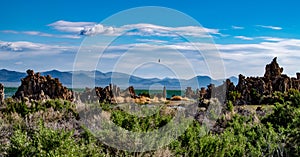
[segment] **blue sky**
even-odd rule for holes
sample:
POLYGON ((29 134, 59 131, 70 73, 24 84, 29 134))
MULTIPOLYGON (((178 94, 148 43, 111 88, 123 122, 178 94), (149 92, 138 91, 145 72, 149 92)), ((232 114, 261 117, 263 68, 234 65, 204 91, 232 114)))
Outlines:
MULTIPOLYGON (((174 37, 174 34, 182 34, 188 36, 196 46, 202 47, 209 46, 199 42, 207 34, 211 36, 214 41, 210 44, 214 45, 219 52, 223 60, 226 76, 236 76, 241 73, 250 76, 263 75, 265 64, 270 62, 274 56, 278 56, 278 61, 288 75, 294 76, 299 69, 300 49, 300 13, 299 8, 300 2, 294 1, 260 1, 256 0, 248 1, 233 0, 229 1, 199 1, 155 0, 148 1, 136 0, 88 1, 83 2, 54 0, 50 1, 30 1, 13 0, 1 2, 0 14, 0 69, 4 68, 19 71, 24 71, 29 68, 41 71, 56 69, 64 71, 69 71, 73 69, 76 55, 80 52, 85 50, 83 45, 95 35, 100 35, 102 39, 97 39, 98 47, 111 37, 118 37, 124 31, 135 35, 124 35, 113 42, 101 59, 100 63, 95 67, 88 64, 95 55, 88 52, 81 57, 90 56, 76 69, 89 70, 97 69, 106 72, 115 70, 145 77, 174 77, 174 69, 178 69, 176 73, 182 73, 182 77, 187 78, 192 77, 186 68, 192 68, 197 75, 211 75, 205 64, 202 57, 195 54, 195 49, 190 47, 182 38, 174 37), (100 22, 121 11, 132 8, 145 6, 156 6, 165 7, 177 10, 191 17, 200 23, 204 29, 184 22, 176 24, 176 16, 166 21, 155 21, 151 21, 151 17, 144 21, 147 17, 141 17, 140 22, 132 23, 131 19, 123 19, 121 23, 104 24, 100 22), (125 50, 130 50, 131 57, 121 63, 120 56, 124 55, 125 50), (151 63, 157 56, 162 59, 162 63, 158 64, 151 63), (170 52, 171 48, 176 47, 181 53, 170 52), (186 58, 189 65, 177 59, 181 57, 186 58), (173 64, 169 64, 168 60, 173 61, 173 64), (152 71, 156 68, 158 72, 152 71), (171 32, 161 32, 167 30, 171 32), (205 30, 204 34, 201 30, 205 30)), ((158 12, 153 12, 153 16, 160 16, 158 12)), ((222 77, 218 75, 214 77, 222 77)))

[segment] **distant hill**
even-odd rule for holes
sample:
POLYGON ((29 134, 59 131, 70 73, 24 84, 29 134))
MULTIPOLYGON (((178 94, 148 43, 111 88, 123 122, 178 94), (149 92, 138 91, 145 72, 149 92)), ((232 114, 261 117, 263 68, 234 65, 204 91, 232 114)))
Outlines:
MULTIPOLYGON (((114 72, 103 73, 99 71, 83 71, 67 72, 63 72, 56 70, 50 70, 52 71, 41 72, 41 75, 50 75, 55 78, 59 78, 60 81, 65 85, 72 88, 72 80, 75 88, 79 88, 97 86, 105 86, 112 82, 122 88, 126 88, 130 85, 134 86, 137 89, 152 89, 156 88, 160 86, 165 86, 169 89, 180 89, 180 87, 185 88, 189 86, 194 88, 199 87, 205 87, 209 84, 212 83, 216 85, 220 85, 225 80, 214 80, 207 76, 197 76, 193 78, 187 80, 183 79, 179 80, 180 79, 168 78, 161 79, 155 78, 143 78, 129 75, 124 73, 114 72), (198 86, 196 85, 198 80, 198 86)), ((5 84, 7 86, 16 87, 20 85, 20 80, 26 76, 26 72, 22 72, 10 71, 3 68, 0 72, 0 82, 5 84)), ((237 77, 230 77, 230 80, 236 84, 237 84, 237 77)))
POLYGON ((25 77, 26 75, 26 73, 23 73, 14 71, 10 71, 5 69, 1 69, 0 72, 0 82, 19 82, 21 78, 25 77))
POLYGON ((26 75, 26 73, 19 72, 6 70, 7 69, 1 69, 0 72, 0 82, 4 84, 5 86, 10 87, 16 87, 20 85, 21 83, 21 78, 24 78, 26 75))

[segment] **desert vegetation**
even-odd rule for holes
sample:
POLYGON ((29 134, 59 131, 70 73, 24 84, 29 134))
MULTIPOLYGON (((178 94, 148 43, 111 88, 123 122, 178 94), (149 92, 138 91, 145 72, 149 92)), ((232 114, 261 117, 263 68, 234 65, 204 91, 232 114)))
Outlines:
MULTIPOLYGON (((160 156, 299 156, 300 150, 299 131, 300 125, 299 121, 300 113, 300 92, 297 90, 289 90, 288 92, 282 93, 277 93, 273 100, 272 110, 262 117, 254 111, 247 114, 239 112, 243 106, 232 106, 229 104, 222 112, 222 116, 220 116, 215 125, 224 128, 220 133, 213 130, 205 131, 205 126, 196 118, 179 138, 167 145, 157 150, 137 153, 118 150, 104 144, 86 128, 79 121, 80 117, 78 116, 81 111, 75 104, 68 101, 59 99, 43 101, 23 102, 21 101, 17 102, 11 99, 6 99, 4 103, 7 107, 1 110, 0 132, 1 138, 1 155, 8 156, 153 156, 151 155, 160 156)), ((145 132, 158 129, 158 128, 167 124, 176 114, 176 109, 172 112, 162 112, 168 109, 163 107, 152 115, 144 118, 129 114, 116 107, 109 107, 111 104, 102 104, 98 103, 93 105, 102 106, 108 119, 126 130, 138 132, 145 132)), ((260 110, 265 110, 263 105, 260 110)), ((200 110, 197 112, 204 112, 200 110)))

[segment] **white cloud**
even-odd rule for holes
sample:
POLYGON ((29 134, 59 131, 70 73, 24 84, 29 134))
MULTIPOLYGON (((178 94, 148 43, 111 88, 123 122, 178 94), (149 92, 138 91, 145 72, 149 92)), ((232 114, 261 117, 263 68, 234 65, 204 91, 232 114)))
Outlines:
MULTIPOLYGON (((155 45, 144 43, 134 45, 132 44, 122 45, 111 47, 107 57, 114 57, 118 58, 122 54, 118 55, 111 55, 115 52, 121 52, 118 50, 130 50, 134 49, 138 53, 149 55, 145 52, 155 52, 166 53, 164 56, 166 57, 172 55, 171 51, 174 53, 176 49, 184 53, 184 56, 190 60, 194 65, 199 64, 204 65, 200 53, 193 53, 200 48, 201 53, 205 53, 205 55, 211 59, 223 59, 226 70, 227 76, 236 76, 241 73, 248 76, 262 76, 264 72, 265 65, 271 61, 273 57, 277 56, 280 64, 286 70, 283 72, 293 77, 295 73, 299 71, 298 64, 300 56, 299 54, 300 48, 300 39, 286 39, 279 41, 263 42, 251 44, 219 44, 197 43, 179 43, 168 45, 155 45), (220 53, 211 53, 216 51, 216 47, 220 53), (131 47, 136 46, 133 48, 131 47)), ((203 68, 194 68, 198 74, 203 74, 210 75, 200 70, 203 68)), ((133 54, 130 60, 136 60, 133 54)), ((103 66, 110 67, 108 66, 112 66, 108 64, 103 66)), ((143 60, 142 56, 140 58, 139 59, 143 60)), ((126 63, 130 65, 130 62, 126 63)), ((125 52, 127 51, 120 51, 125 52)))
POLYGON ((250 40, 261 39, 265 41, 276 42, 282 41, 284 40, 288 40, 288 38, 281 38, 275 37, 265 36, 253 37, 239 36, 234 36, 234 38, 239 39, 246 40, 250 40))
POLYGON ((0 41, 0 50, 2 51, 19 52, 28 52, 37 51, 43 53, 43 51, 51 51, 55 52, 59 51, 74 50, 75 47, 68 46, 52 45, 37 43, 30 42, 24 41, 10 42, 0 41))
POLYGON ((4 33, 15 34, 23 34, 35 36, 49 37, 60 38, 66 38, 75 39, 79 39, 80 37, 79 35, 75 35, 63 34, 52 34, 36 31, 22 31, 6 30, 2 30, 4 31, 0 31, 0 32, 4 33))
POLYGON ((130 35, 153 36, 176 36, 180 35, 184 36, 205 37, 212 35, 222 35, 218 29, 203 28, 198 26, 191 26, 173 27, 169 27, 150 24, 143 23, 135 24, 124 25, 119 27, 106 26, 101 24, 96 24, 92 22, 74 22, 62 21, 58 21, 48 25, 59 31, 79 34, 88 36, 97 35, 99 34, 104 35, 117 36, 125 33, 126 35, 130 35))
MULTIPOLYGON (((187 58, 191 60, 192 64, 197 65, 205 65, 201 59, 201 56, 197 57, 194 52, 199 49, 206 53, 211 57, 219 58, 216 54, 210 52, 218 49, 226 67, 227 76, 236 76, 240 73, 249 76, 263 75, 265 64, 269 63, 273 57, 278 56, 279 64, 284 67, 286 73, 293 76, 298 69, 300 46, 300 39, 294 39, 271 37, 266 36, 256 37, 235 36, 234 38, 245 40, 263 39, 263 42, 250 44, 222 44, 200 43, 177 43, 167 42, 150 38, 148 39, 135 39, 141 43, 117 45, 111 46, 107 49, 110 52, 102 56, 102 59, 107 60, 102 63, 103 67, 114 66, 108 61, 118 58, 124 50, 132 50, 131 53, 145 53, 151 55, 156 54, 157 56, 161 54, 155 52, 166 53, 159 57, 171 65, 172 62, 178 64, 176 68, 181 69, 182 64, 176 60, 176 56, 172 56, 173 50, 181 50, 187 58)), ((52 45, 22 41, 14 42, 10 42, 0 41, 0 58, 1 62, 9 60, 14 60, 10 65, 20 66, 31 65, 31 61, 37 62, 51 66, 55 66, 64 67, 64 63, 68 64, 72 69, 73 60, 72 55, 65 57, 59 56, 64 52, 71 52, 75 53, 78 47, 56 45, 52 45), (61 64, 52 64, 59 60, 61 64), (36 57, 42 59, 40 60, 31 59, 36 57), (22 60, 26 58, 29 60, 22 60)), ((139 35, 150 36, 154 35, 159 36, 171 36, 175 34, 183 34, 189 36, 203 36, 208 34, 219 34, 219 29, 202 29, 196 26, 176 27, 167 27, 148 24, 140 24, 126 25, 119 27, 109 27, 92 23, 75 23, 62 21, 55 24, 58 25, 72 27, 81 27, 80 31, 85 30, 84 35, 93 35, 97 34, 114 35, 118 35, 127 31, 128 35, 138 34, 139 35)), ((90 67, 91 60, 96 60, 99 50, 106 48, 98 45, 98 47, 94 47, 95 51, 88 52, 83 55, 91 57, 86 62, 82 62, 83 67, 90 67)), ((5 33, 21 33, 31 35, 50 36, 50 34, 34 31, 28 31, 18 32, 9 30, 5 33)), ((129 57, 127 64, 122 63, 122 68, 126 69, 126 66, 132 67, 131 61, 137 59, 142 61, 144 55, 135 56, 133 55, 129 57)), ((201 70, 203 66, 194 66, 199 68, 195 68, 196 73, 209 75, 208 73, 201 70)), ((71 30, 65 31, 72 33, 67 35, 74 36, 71 30)), ((156 61, 155 56, 151 58, 156 61)))
POLYGON ((244 29, 244 27, 236 26, 232 26, 232 29, 238 29, 236 30, 240 29, 244 29))
POLYGON ((54 36, 52 34, 44 33, 37 31, 25 31, 21 32, 21 33, 29 35, 43 36, 49 37, 54 36))
POLYGON ((77 47, 73 46, 69 46, 53 45, 37 43, 30 42, 24 41, 10 42, 4 41, 0 41, 0 67, 8 69, 14 68, 13 70, 23 71, 29 69, 34 69, 37 71, 41 71, 53 69, 68 70, 72 69, 72 66, 74 61, 74 57, 77 51, 77 47))
POLYGON ((255 39, 251 37, 241 36, 235 36, 233 37, 237 39, 248 40, 253 40, 255 39))
POLYGON ((57 21, 48 25, 49 26, 53 27, 55 29, 63 32, 78 33, 86 27, 89 26, 93 26, 97 23, 91 22, 73 22, 61 20, 59 21, 57 21))
POLYGON ((52 37, 61 38, 66 38, 73 39, 77 39, 82 38, 80 36, 76 35, 68 35, 64 34, 66 35, 55 35, 52 37))
POLYGON ((274 30, 282 30, 283 28, 282 27, 274 26, 258 25, 255 25, 259 27, 266 28, 274 30))
POLYGON ((8 30, 4 30, 0 31, 0 32, 5 33, 18 34, 19 32, 18 31, 8 30))
POLYGON ((81 29, 79 34, 82 35, 90 36, 99 34, 112 35, 118 35, 122 32, 119 29, 115 30, 115 28, 111 27, 107 27, 100 24, 96 24, 98 25, 91 26, 87 26, 82 29, 81 29))
POLYGON ((276 42, 263 42, 255 44, 234 44, 222 45, 218 44, 217 46, 220 51, 225 62, 226 71, 231 75, 237 76, 237 74, 241 73, 248 76, 262 76, 264 72, 265 65, 269 63, 273 57, 277 56, 280 64, 285 69, 284 72, 289 75, 294 76, 295 73, 299 71, 298 64, 300 56, 299 54, 300 48, 300 39, 289 39, 276 42))
POLYGON ((149 39, 137 39, 136 41, 140 42, 151 43, 167 43, 167 41, 163 40, 149 39))
POLYGON ((172 36, 172 34, 176 36, 177 36, 177 34, 185 36, 189 36, 200 37, 207 36, 208 34, 219 35, 221 34, 218 29, 213 29, 196 26, 189 26, 175 27, 171 27, 161 26, 150 24, 146 24, 140 23, 142 24, 138 24, 126 25, 122 26, 121 28, 126 31, 131 30, 137 30, 141 33, 145 35, 150 34, 148 35, 167 36, 172 36))
POLYGON ((265 36, 261 36, 263 37, 258 37, 256 38, 262 39, 266 41, 270 41, 277 42, 281 41, 286 40, 285 38, 271 37, 265 36))
POLYGON ((15 62, 15 65, 22 65, 24 63, 20 61, 17 62, 15 62))

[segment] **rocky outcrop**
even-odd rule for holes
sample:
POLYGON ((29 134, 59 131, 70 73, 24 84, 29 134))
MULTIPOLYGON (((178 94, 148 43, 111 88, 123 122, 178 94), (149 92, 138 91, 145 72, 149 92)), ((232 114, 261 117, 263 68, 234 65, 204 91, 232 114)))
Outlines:
POLYGON ((199 96, 199 91, 198 89, 195 93, 192 89, 192 87, 187 87, 185 90, 185 97, 190 98, 198 98, 199 96))
POLYGON ((4 95, 5 97, 4 92, 4 85, 0 83, 0 104, 1 106, 4 102, 4 95))
POLYGON ((78 93, 77 100, 85 103, 92 102, 109 103, 113 104, 117 103, 117 97, 121 97, 125 98, 129 97, 130 98, 135 98, 137 97, 134 90, 133 86, 128 87, 126 90, 122 91, 121 92, 120 88, 115 85, 110 84, 110 85, 103 88, 101 87, 96 87, 92 89, 88 88, 87 87, 83 93, 78 93))
POLYGON ((272 80, 276 78, 281 76, 283 71, 283 68, 279 66, 279 64, 277 62, 277 57, 275 57, 272 61, 271 63, 266 65, 265 70, 264 78, 268 80, 272 80))
POLYGON ((58 78, 53 78, 49 75, 45 76, 41 76, 40 73, 36 73, 35 74, 33 70, 27 70, 27 76, 21 80, 21 85, 18 89, 16 93, 14 94, 13 98, 21 100, 24 100, 24 98, 28 98, 29 100, 33 99, 33 100, 54 99, 62 99, 66 100, 73 101, 73 94, 71 90, 61 84, 58 78))
POLYGON ((92 88, 85 88, 84 92, 80 93, 75 92, 74 95, 75 95, 74 98, 75 96, 75 101, 82 102, 86 103, 99 101, 99 99, 96 93, 96 89, 95 91, 96 88, 90 89, 92 88))
POLYGON ((289 89, 293 89, 300 90, 300 73, 296 74, 297 78, 292 77, 292 78, 288 77, 287 75, 283 74, 283 68, 278 65, 277 61, 277 57, 275 57, 270 64, 267 64, 265 68, 265 73, 263 77, 246 77, 240 74, 239 77, 238 86, 237 84, 236 89, 241 95, 242 102, 244 102, 244 104, 259 104, 263 101, 263 97, 273 96, 272 95, 275 91, 281 92, 285 92, 289 90, 289 89))
POLYGON ((203 87, 202 86, 199 92, 200 92, 200 99, 204 99, 207 93, 205 88, 203 87))
POLYGON ((124 97, 128 97, 135 98, 137 97, 133 86, 128 87, 125 91, 123 91, 121 95, 124 97))
MULTIPOLYGON (((221 85, 216 87, 214 84, 209 84, 206 89, 202 87, 199 92, 197 92, 200 101, 199 104, 201 108, 207 106, 205 99, 206 100, 212 98, 217 98, 221 102, 227 102, 227 100, 231 100, 234 105, 238 105, 253 104, 251 105, 267 104, 268 98, 272 97, 274 92, 286 92, 291 89, 300 90, 300 73, 296 73, 296 77, 291 78, 284 74, 283 74, 283 68, 278 65, 276 56, 269 65, 268 63, 265 68, 265 73, 263 77, 246 77, 241 74, 239 76, 238 83, 236 86, 228 79, 221 85), (226 92, 226 97, 224 97, 224 92, 226 92)), ((190 88, 186 88, 186 97, 192 97, 195 93, 190 88)))
POLYGON ((195 94, 191 87, 187 87, 185 91, 185 97, 190 98, 192 98, 195 94))
POLYGON ((111 85, 104 87, 106 88, 97 87, 95 88, 97 96, 99 97, 99 102, 101 102, 114 103, 112 104, 116 103, 116 99, 114 99, 120 95, 120 88, 115 85, 109 84, 111 85))

